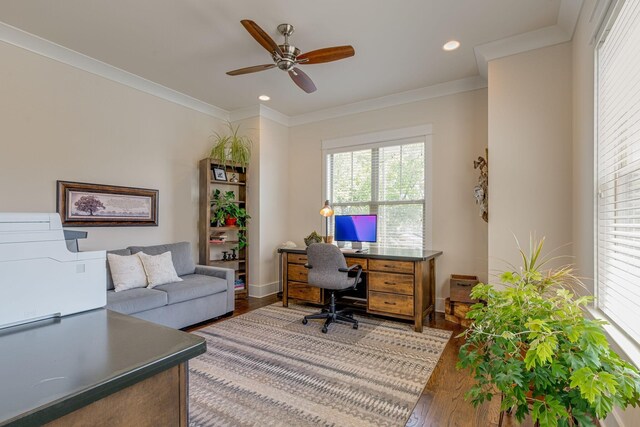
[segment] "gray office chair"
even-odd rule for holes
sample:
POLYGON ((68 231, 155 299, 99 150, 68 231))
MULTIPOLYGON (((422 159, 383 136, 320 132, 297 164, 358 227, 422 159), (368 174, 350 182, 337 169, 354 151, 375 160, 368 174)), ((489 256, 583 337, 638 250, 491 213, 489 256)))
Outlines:
POLYGON ((304 265, 308 270, 308 285, 330 290, 330 301, 328 309, 323 309, 321 313, 305 316, 301 322, 306 325, 309 319, 326 319, 321 332, 327 333, 329 324, 339 321, 351 323, 354 329, 358 329, 358 321, 353 318, 353 314, 346 310, 336 311, 335 292, 350 289, 354 289, 359 282, 362 269, 360 265, 347 266, 345 258, 339 248, 331 244, 315 243, 307 248, 308 263, 304 265))

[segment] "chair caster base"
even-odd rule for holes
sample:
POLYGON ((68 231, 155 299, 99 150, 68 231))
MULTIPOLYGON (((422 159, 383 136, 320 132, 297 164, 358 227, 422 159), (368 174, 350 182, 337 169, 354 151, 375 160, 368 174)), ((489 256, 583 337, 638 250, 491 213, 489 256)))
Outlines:
POLYGON ((353 329, 358 329, 359 325, 358 327, 358 324, 354 324, 353 327, 353 329))
POLYGON ((324 326, 321 331, 322 331, 322 333, 326 334, 328 332, 328 328, 325 326, 324 326))
POLYGON ((305 325, 309 322, 308 321, 306 317, 302 319, 302 324, 305 325))

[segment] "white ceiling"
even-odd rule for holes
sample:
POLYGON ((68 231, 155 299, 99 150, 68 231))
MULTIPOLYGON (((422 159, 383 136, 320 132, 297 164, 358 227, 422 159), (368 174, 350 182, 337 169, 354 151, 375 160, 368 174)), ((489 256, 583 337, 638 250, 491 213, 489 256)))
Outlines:
POLYGON ((55 0, 1 0, 0 5, 0 21, 226 110, 232 111, 255 105, 259 94, 269 94, 272 99, 266 105, 287 115, 292 116, 478 75, 474 47, 483 44, 557 24, 561 0, 404 0, 400 1, 358 0, 289 1, 285 0, 55 0), (297 28, 290 41, 304 52, 328 46, 352 44, 356 52, 355 57, 332 63, 301 66, 319 88, 316 93, 306 94, 295 85, 284 72, 275 69, 237 77, 226 76, 225 71, 248 66, 269 63, 271 57, 244 29, 238 21, 245 18, 254 20, 280 44, 282 40, 275 29, 282 22, 292 23, 297 28), (463 45, 456 51, 447 53, 441 50, 442 43, 455 38, 463 45))

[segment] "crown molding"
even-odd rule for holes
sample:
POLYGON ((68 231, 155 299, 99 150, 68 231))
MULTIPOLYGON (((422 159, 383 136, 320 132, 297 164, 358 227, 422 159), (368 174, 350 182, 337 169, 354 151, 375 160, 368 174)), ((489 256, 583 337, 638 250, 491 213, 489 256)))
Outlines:
POLYGON ((488 71, 488 62, 492 60, 536 49, 571 41, 578 20, 583 0, 562 0, 560 6, 556 25, 546 27, 536 30, 476 46, 474 49, 479 74, 486 79, 488 71))
POLYGON ((260 117, 269 119, 284 126, 289 127, 290 125, 290 117, 276 110, 261 104, 231 111, 229 114, 229 120, 232 122, 254 117, 260 117))
POLYGON ((204 102, 136 75, 52 42, 4 23, 0 21, 0 41, 16 46, 40 55, 130 87, 182 106, 189 108, 222 120, 229 120, 229 112, 213 105, 204 102))
POLYGON ((263 117, 287 127, 290 127, 291 117, 280 112, 276 110, 261 104, 260 107, 260 113, 261 117, 263 117))
POLYGON ((254 117, 259 117, 261 114, 260 109, 260 105, 252 105, 252 106, 230 111, 229 114, 229 121, 234 122, 254 117))
POLYGON ((457 93, 485 88, 487 85, 487 81, 479 76, 474 76, 413 90, 366 100, 331 108, 316 111, 290 117, 289 126, 296 126, 340 117, 352 114, 356 114, 409 103, 421 101, 457 93))

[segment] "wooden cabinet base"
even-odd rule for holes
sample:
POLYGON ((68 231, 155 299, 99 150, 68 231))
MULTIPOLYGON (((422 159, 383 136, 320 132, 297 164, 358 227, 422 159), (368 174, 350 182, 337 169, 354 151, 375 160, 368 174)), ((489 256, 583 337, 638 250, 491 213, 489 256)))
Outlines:
POLYGON ((153 376, 55 420, 44 425, 51 427, 58 427, 93 426, 97 427, 134 426, 138 427, 187 426, 187 394, 186 379, 187 371, 185 363, 161 372, 153 376))

